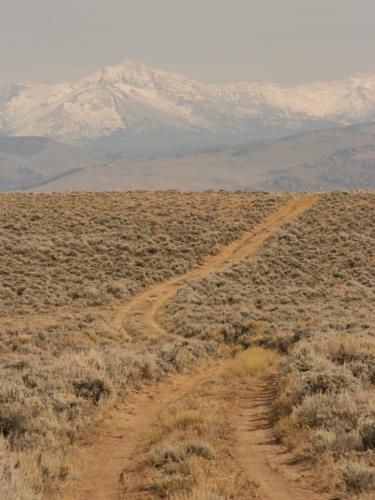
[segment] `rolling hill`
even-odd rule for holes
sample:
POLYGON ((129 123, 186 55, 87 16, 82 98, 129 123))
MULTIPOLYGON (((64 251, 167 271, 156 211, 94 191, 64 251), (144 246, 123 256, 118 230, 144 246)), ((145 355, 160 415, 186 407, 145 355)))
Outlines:
POLYGON ((33 189, 39 191, 126 189, 158 189, 177 188, 182 190, 229 189, 260 189, 272 191, 286 190, 293 191, 303 190, 318 191, 337 189, 375 188, 375 124, 369 124, 309 132, 285 138, 245 144, 240 147, 223 149, 197 154, 135 162, 125 162, 114 158, 103 167, 96 163, 97 168, 83 168, 67 174, 33 189))
POLYGON ((52 182, 79 171, 84 168, 88 168, 96 166, 105 166, 108 161, 104 155, 96 154, 43 137, 0 137, 0 191, 9 191, 29 189, 42 186, 49 182, 52 182))

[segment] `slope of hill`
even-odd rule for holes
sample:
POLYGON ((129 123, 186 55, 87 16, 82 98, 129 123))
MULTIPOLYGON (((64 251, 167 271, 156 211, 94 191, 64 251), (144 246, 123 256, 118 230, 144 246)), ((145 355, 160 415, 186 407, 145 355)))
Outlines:
POLYGON ((263 189, 273 191, 283 190, 296 191, 300 190, 321 191, 333 189, 375 188, 375 123, 310 132, 281 139, 265 141, 222 150, 173 158, 166 158, 130 163, 116 163, 92 170, 81 170, 36 189, 43 191, 56 191, 80 189, 100 190, 105 189, 157 189, 178 188, 182 190, 227 189, 263 189))
POLYGON ((217 145, 233 145, 248 138, 255 139, 286 135, 294 132, 338 125, 347 125, 375 119, 375 74, 361 74, 339 81, 294 85, 285 85, 263 82, 248 82, 225 84, 207 84, 192 80, 180 74, 152 69, 126 58, 120 65, 105 68, 77 81, 48 85, 33 83, 19 83, 0 91, 0 134, 10 136, 46 136, 71 143, 89 145, 97 150, 109 152, 121 151, 153 156, 163 154, 193 151, 217 145))
POLYGON ((106 165, 108 161, 104 155, 93 153, 49 139, 41 137, 0 137, 0 191, 20 190, 40 186, 86 168, 106 165))

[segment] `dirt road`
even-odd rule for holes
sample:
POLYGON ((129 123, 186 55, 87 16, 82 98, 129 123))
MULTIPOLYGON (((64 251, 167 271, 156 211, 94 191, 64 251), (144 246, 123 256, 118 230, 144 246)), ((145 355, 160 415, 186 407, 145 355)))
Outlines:
MULTIPOLYGON (((123 471, 131 468, 135 451, 165 405, 177 400, 191 388, 216 374, 220 368, 216 365, 193 373, 172 376, 167 380, 152 388, 133 395, 95 427, 89 442, 79 450, 77 471, 80 477, 74 489, 67 494, 65 500, 107 500, 123 498, 136 498, 129 491, 123 471)), ((290 199, 275 212, 267 216, 253 231, 243 234, 242 238, 222 248, 218 255, 206 258, 203 265, 184 274, 151 287, 120 308, 114 319, 114 325, 129 336, 141 340, 158 339, 171 336, 162 326, 160 319, 163 306, 177 291, 191 280, 209 273, 223 270, 238 262, 256 250, 271 233, 312 206, 315 199, 290 199)), ((250 479, 259 483, 259 495, 263 500, 312 499, 324 498, 301 486, 298 478, 287 472, 288 466, 282 463, 274 468, 275 457, 282 455, 283 450, 270 443, 267 414, 269 407, 270 387, 260 382, 250 393, 238 394, 238 404, 233 407, 233 420, 236 424, 235 441, 233 445, 233 456, 248 473, 250 479)))
POLYGON ((174 401, 178 400, 180 396, 216 373, 218 368, 217 364, 211 367, 199 370, 194 373, 174 375, 151 389, 146 389, 139 393, 135 393, 116 409, 99 422, 90 438, 88 443, 80 448, 76 461, 80 478, 73 490, 67 492, 64 500, 114 500, 139 498, 132 490, 132 484, 124 474, 123 470, 132 470, 134 466, 134 458, 144 442, 144 437, 151 428, 163 408, 174 401))
POLYGON ((188 272, 151 287, 128 302, 118 310, 113 322, 114 326, 130 337, 136 337, 140 340, 150 339, 154 337, 161 338, 171 336, 161 325, 160 316, 162 312, 163 305, 175 295, 178 289, 183 287, 191 280, 213 272, 220 272, 239 262, 258 248, 271 233, 309 208, 315 203, 315 199, 304 199, 291 199, 286 202, 276 211, 265 217, 252 231, 244 233, 241 238, 222 248, 218 255, 207 257, 204 261, 203 265, 188 272))

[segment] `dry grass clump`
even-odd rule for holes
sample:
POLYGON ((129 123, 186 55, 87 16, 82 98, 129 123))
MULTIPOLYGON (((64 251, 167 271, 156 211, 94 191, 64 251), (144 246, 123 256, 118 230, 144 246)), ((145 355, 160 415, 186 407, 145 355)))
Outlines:
POLYGON ((327 463, 337 483, 356 494, 369 488, 374 483, 359 473, 353 481, 347 478, 357 470, 366 470, 374 464, 374 418, 375 309, 375 194, 370 192, 333 192, 320 195, 317 203, 309 210, 270 236, 256 254, 226 271, 198 279, 179 292, 166 308, 166 318, 176 332, 205 339, 217 339, 229 344, 260 345, 277 348, 288 355, 283 365, 279 398, 276 405, 277 435, 295 452, 299 459, 308 460, 319 469, 321 463, 327 463), (345 460, 358 465, 344 467, 345 460), (259 325, 249 329, 249 324, 259 325))
POLYGON ((239 354, 233 362, 224 370, 222 375, 225 378, 242 377, 247 376, 260 378, 269 374, 269 369, 276 364, 277 358, 277 354, 270 350, 265 349, 258 346, 250 348, 239 354))
POLYGON ((256 487, 247 481, 243 473, 233 461, 229 452, 232 430, 226 401, 233 391, 232 382, 222 379, 216 380, 214 385, 209 380, 199 388, 182 395, 177 403, 169 406, 160 416, 145 444, 145 449, 139 458, 140 466, 136 467, 139 483, 135 490, 127 493, 135 498, 143 498, 135 493, 147 491, 154 498, 170 498, 176 500, 191 499, 210 499, 222 500, 229 498, 256 498, 256 487))
POLYGON ((8 442, 5 438, 0 436, 0 499, 25 500, 41 500, 41 488, 35 487, 42 484, 41 472, 37 466, 35 454, 26 455, 22 455, 12 450, 8 442))

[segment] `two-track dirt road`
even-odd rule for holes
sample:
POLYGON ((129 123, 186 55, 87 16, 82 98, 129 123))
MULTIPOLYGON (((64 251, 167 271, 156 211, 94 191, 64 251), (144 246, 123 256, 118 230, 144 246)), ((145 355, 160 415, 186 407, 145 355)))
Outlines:
MULTIPOLYGON (((135 453, 142 440, 165 406, 177 400, 194 386, 216 376, 221 367, 217 364, 193 373, 175 375, 146 391, 131 396, 94 428, 90 441, 78 451, 78 469, 79 479, 72 490, 65 496, 65 500, 107 500, 123 498, 143 498, 132 493, 123 485, 127 479, 123 471, 131 469, 135 453)), ((171 337, 160 321, 164 304, 181 288, 194 279, 212 272, 222 271, 255 252, 270 234, 305 211, 315 203, 315 199, 298 198, 288 200, 276 211, 270 214, 250 232, 244 233, 241 238, 222 248, 219 254, 206 258, 202 266, 149 288, 119 309, 114 319, 114 325, 128 336, 144 341, 171 337)), ((270 388, 261 381, 258 386, 240 395, 232 410, 236 428, 233 446, 233 456, 248 474, 250 480, 258 482, 259 498, 266 500, 314 500, 325 498, 321 495, 317 496, 287 470, 288 466, 281 462, 275 468, 273 458, 282 456, 282 448, 269 444, 273 437, 267 425, 267 415, 270 405, 270 388)))
POLYGON ((121 330, 130 337, 137 337, 141 340, 150 339, 157 337, 159 339, 171 335, 160 325, 160 313, 164 304, 176 294, 177 290, 185 286, 189 281, 213 272, 220 272, 239 262, 257 249, 272 232, 278 229, 284 224, 292 220, 315 203, 315 199, 306 198, 288 200, 276 211, 271 213, 262 220, 252 231, 243 233, 241 238, 222 248, 218 255, 206 257, 202 265, 182 275, 177 276, 149 288, 128 302, 118 310, 114 320, 114 326, 121 330))

